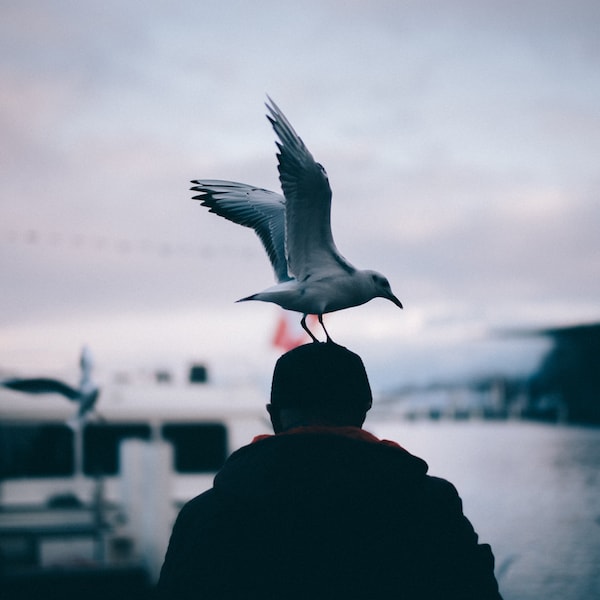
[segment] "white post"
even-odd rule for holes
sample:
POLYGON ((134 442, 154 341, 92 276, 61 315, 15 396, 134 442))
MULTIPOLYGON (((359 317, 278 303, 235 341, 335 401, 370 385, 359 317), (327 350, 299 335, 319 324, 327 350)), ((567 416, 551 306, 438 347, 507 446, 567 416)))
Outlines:
POLYGON ((122 498, 128 521, 128 529, 135 540, 136 552, 142 559, 153 581, 157 581, 167 547, 173 521, 174 509, 171 497, 171 477, 173 461, 172 445, 163 441, 147 441, 132 439, 123 441, 120 447, 122 471, 122 498))

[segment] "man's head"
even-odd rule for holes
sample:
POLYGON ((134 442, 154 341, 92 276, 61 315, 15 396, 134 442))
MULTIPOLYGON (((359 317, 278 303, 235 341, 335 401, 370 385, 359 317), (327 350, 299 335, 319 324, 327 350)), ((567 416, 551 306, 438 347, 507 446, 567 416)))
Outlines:
POLYGON ((296 348, 280 357, 276 364, 273 376, 271 392, 271 403, 267 406, 275 432, 281 431, 302 425, 349 426, 361 426, 372 403, 372 394, 363 362, 359 356, 343 347, 331 342, 325 343, 310 343, 296 348))

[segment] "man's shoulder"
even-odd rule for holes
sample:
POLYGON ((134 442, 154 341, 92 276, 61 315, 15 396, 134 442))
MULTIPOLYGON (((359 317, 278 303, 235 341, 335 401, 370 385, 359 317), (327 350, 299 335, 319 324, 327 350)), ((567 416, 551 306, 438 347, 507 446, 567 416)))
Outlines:
POLYGON ((425 478, 426 484, 431 492, 450 498, 454 497, 458 497, 458 492, 455 486, 451 482, 446 479, 436 476, 431 475, 427 475, 425 478))
POLYGON ((424 479, 424 499, 430 507, 432 506, 443 512, 449 511, 451 514, 462 513, 462 501, 456 488, 450 481, 436 476, 427 475, 424 479))
POLYGON ((210 488, 185 503, 179 513, 178 520, 181 522, 186 523, 198 517, 198 515, 205 515, 218 509, 220 504, 215 496, 214 488, 210 488))

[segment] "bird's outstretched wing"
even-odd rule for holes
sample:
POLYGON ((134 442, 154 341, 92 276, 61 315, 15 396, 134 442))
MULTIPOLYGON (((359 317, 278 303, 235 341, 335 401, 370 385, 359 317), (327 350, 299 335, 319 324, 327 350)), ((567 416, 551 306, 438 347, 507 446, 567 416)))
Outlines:
POLYGON ((268 98, 267 108, 270 113, 267 117, 280 141, 276 143, 279 150, 278 156, 280 180, 286 203, 286 244, 288 271, 302 282, 309 274, 315 274, 330 268, 352 271, 355 269, 341 256, 332 238, 330 215, 332 193, 326 173, 322 165, 316 162, 285 116, 272 99, 268 98))
POLYGON ((260 188, 240 183, 218 180, 192 180, 194 186, 190 189, 201 193, 193 198, 201 201, 202 205, 208 207, 210 211, 235 223, 248 227, 253 228, 260 239, 269 257, 278 282, 290 280, 286 258, 285 245, 285 199, 279 194, 260 188))
POLYGON ((38 394, 55 393, 60 394, 66 397, 70 400, 76 401, 80 399, 80 391, 60 381, 47 378, 34 378, 24 379, 14 378, 0 382, 2 386, 13 390, 31 394, 38 394))

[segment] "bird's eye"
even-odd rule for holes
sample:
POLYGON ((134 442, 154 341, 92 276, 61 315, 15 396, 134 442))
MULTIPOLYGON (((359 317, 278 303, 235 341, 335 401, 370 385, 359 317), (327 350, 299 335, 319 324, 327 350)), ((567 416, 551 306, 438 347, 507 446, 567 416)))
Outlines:
POLYGON ((388 281, 384 276, 377 274, 373 274, 372 277, 373 282, 378 286, 384 288, 390 288, 390 285, 388 281))

